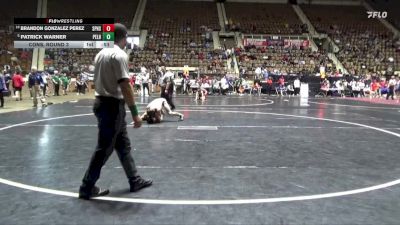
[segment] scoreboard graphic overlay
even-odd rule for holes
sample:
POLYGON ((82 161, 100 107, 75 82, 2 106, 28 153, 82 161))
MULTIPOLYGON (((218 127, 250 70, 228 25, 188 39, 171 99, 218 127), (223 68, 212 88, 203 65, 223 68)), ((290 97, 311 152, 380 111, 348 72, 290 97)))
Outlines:
POLYGON ((114 45, 114 19, 110 18, 78 18, 74 19, 68 18, 14 18, 14 48, 112 48, 114 45))

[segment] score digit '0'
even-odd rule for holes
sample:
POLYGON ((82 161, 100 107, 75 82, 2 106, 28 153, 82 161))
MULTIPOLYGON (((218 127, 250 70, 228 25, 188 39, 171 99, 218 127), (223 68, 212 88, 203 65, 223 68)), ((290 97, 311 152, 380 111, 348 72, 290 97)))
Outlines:
POLYGON ((114 41, 114 32, 103 32, 103 41, 114 41))
POLYGON ((103 32, 114 32, 114 24, 103 24, 103 32))

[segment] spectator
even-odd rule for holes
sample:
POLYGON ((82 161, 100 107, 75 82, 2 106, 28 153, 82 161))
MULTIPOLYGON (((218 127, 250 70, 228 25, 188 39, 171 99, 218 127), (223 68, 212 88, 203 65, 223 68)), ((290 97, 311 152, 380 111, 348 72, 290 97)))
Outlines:
POLYGON ((361 89, 360 90, 359 83, 357 81, 353 80, 350 84, 352 89, 352 93, 353 97, 359 97, 361 89))
POLYGON ((261 88, 260 79, 259 81, 258 79, 254 81, 253 86, 251 90, 252 94, 257 94, 259 97, 261 94, 261 88))
POLYGON ((378 95, 377 91, 378 92, 379 87, 379 83, 375 80, 374 79, 371 85, 371 89, 370 98, 376 97, 378 95))
POLYGON ((295 95, 297 96, 300 92, 300 80, 297 76, 293 83, 294 89, 294 95, 295 95))
POLYGON ((336 88, 338 93, 341 97, 344 97, 344 88, 345 90, 342 80, 337 80, 335 83, 336 88))
POLYGON ((185 76, 184 78, 183 76, 183 91, 182 93, 187 95, 189 94, 190 82, 189 76, 185 76))
POLYGON ((57 70, 55 71, 54 72, 54 76, 53 74, 52 80, 54 88, 54 95, 52 96, 59 96, 59 92, 61 81, 59 76, 59 72, 57 70))
POLYGON ((38 72, 36 67, 32 67, 31 72, 29 75, 29 85, 31 88, 31 93, 33 100, 33 107, 37 107, 38 102, 37 99, 39 98, 41 102, 42 106, 42 107, 46 107, 47 105, 45 98, 40 96, 40 86, 44 85, 43 84, 43 80, 41 74, 38 72))
POLYGON ((329 79, 328 81, 325 77, 321 84, 321 88, 320 88, 323 93, 324 91, 325 96, 327 96, 330 86, 330 84, 329 79))
POLYGON ((257 78, 260 77, 261 72, 262 74, 262 69, 259 67, 258 66, 255 70, 255 75, 256 73, 257 78))
POLYGON ((7 90, 10 90, 9 86, 11 82, 12 78, 9 71, 8 70, 4 70, 4 75, 3 73, 5 81, 7 90))
POLYGON ((65 74, 67 73, 62 73, 60 78, 61 84, 62 82, 63 91, 63 95, 67 95, 67 91, 70 83, 70 78, 65 74))
POLYGON ((36 80, 36 72, 37 74, 36 69, 37 71, 36 67, 32 67, 31 71, 28 75, 28 87, 30 92, 30 96, 32 100, 33 98, 33 88, 35 84, 36 80))
POLYGON ((25 83, 20 71, 16 71, 12 78, 12 85, 15 92, 16 100, 17 101, 23 100, 22 99, 22 89, 25 83))
POLYGON ((284 87, 285 81, 283 74, 282 77, 281 75, 278 81, 279 87, 282 88, 284 87))
POLYGON ((137 94, 140 94, 141 92, 142 82, 142 78, 141 74, 137 74, 135 77, 135 81, 134 84, 135 82, 135 87, 137 94))
POLYGON ((41 73, 42 81, 41 87, 43 92, 43 96, 48 96, 46 90, 47 92, 48 82, 48 76, 46 72, 43 72, 41 73))
POLYGON ((149 87, 149 83, 150 75, 146 68, 144 67, 142 67, 142 88, 143 94, 142 92, 143 96, 147 95, 145 93, 145 89, 147 89, 148 95, 151 96, 151 95, 149 87))
POLYGON ((387 90, 386 82, 383 78, 379 83, 379 97, 382 97, 382 94, 388 91, 387 90))
POLYGON ((131 75, 130 76, 130 83, 132 87, 135 87, 136 76, 133 74, 131 75))
POLYGON ((222 78, 220 82, 220 94, 225 95, 226 95, 226 91, 228 90, 229 86, 228 82, 226 78, 226 76, 222 77, 222 78))
POLYGON ((272 77, 269 77, 266 83, 266 87, 268 95, 270 96, 273 91, 273 82, 272 77))
POLYGON ((267 69, 265 67, 262 71, 263 75, 263 77, 266 81, 268 79, 269 73, 267 69))
POLYGON ((49 95, 53 95, 54 91, 54 86, 52 80, 53 75, 54 77, 54 70, 48 70, 47 75, 47 84, 46 97, 51 96, 49 95))
POLYGON ((4 106, 4 93, 7 92, 6 82, 3 74, 1 72, 0 75, 0 108, 3 108, 4 106))
POLYGON ((82 80, 81 75, 78 75, 76 79, 76 83, 77 93, 76 95, 84 94, 84 82, 82 80))
POLYGON ((386 98, 387 101, 391 95, 392 100, 394 100, 394 95, 396 83, 397 83, 394 77, 395 76, 392 76, 388 83, 388 88, 389 88, 386 98))
POLYGON ((365 97, 365 91, 364 93, 365 85, 364 81, 360 80, 356 82, 358 83, 357 84, 360 90, 360 97, 365 97))
POLYGON ((81 73, 80 75, 80 79, 83 85, 81 89, 81 94, 85 95, 84 94, 86 93, 86 89, 89 87, 88 82, 88 75, 85 73, 81 73))
POLYGON ((290 95, 294 95, 295 89, 294 91, 294 86, 292 84, 288 84, 287 87, 287 94, 290 95))

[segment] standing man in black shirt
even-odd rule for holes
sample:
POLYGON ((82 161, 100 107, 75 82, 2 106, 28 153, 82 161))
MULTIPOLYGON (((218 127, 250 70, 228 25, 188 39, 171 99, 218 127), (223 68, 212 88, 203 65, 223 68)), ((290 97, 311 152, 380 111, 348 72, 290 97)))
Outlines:
POLYGON ((171 71, 167 71, 161 79, 161 97, 166 99, 169 105, 171 106, 171 110, 175 110, 175 106, 172 100, 174 89, 174 75, 171 71))

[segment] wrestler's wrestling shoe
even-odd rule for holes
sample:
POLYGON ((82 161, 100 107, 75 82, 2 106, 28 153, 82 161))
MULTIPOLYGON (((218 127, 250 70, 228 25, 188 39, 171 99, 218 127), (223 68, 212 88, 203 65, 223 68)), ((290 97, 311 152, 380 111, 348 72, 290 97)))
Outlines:
POLYGON ((87 191, 85 187, 81 186, 79 190, 79 198, 82 199, 89 200, 91 198, 103 196, 108 195, 110 191, 108 189, 104 189, 104 190, 96 186, 95 186, 90 190, 92 191, 87 191))
POLYGON ((182 114, 180 117, 180 121, 183 121, 184 120, 184 116, 182 114))
POLYGON ((153 181, 150 179, 146 180, 139 176, 137 176, 133 179, 129 180, 130 188, 130 192, 135 192, 140 190, 141 189, 151 186, 153 181))

